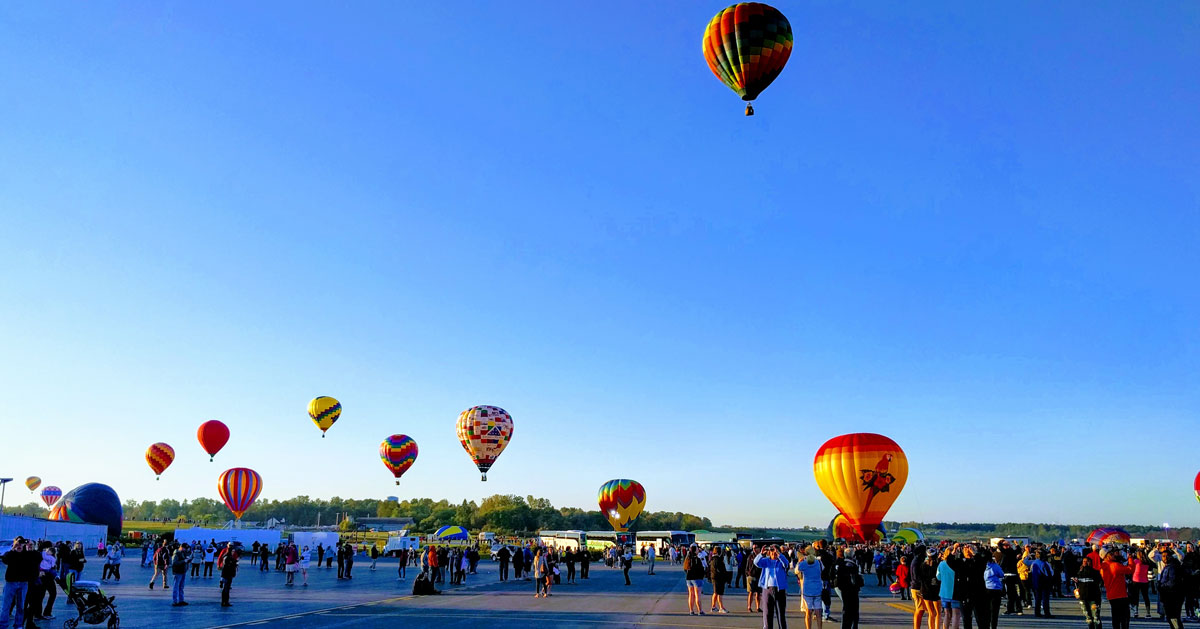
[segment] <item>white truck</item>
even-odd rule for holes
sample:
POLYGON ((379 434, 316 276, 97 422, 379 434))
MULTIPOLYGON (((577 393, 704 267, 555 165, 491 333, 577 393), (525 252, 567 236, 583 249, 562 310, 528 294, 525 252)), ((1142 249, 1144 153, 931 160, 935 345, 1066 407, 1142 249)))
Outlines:
POLYGON ((383 550, 384 555, 389 556, 398 556, 400 550, 419 551, 421 546, 421 541, 419 536, 414 536, 406 535, 407 531, 401 531, 402 534, 389 536, 388 540, 383 550))

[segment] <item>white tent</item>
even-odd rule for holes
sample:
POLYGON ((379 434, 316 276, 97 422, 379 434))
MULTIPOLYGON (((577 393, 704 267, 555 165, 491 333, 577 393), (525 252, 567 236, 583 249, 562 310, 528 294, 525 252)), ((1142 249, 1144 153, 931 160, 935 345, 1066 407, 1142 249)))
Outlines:
POLYGON ((106 540, 108 528, 104 525, 85 524, 20 516, 6 515, 0 518, 0 540, 11 540, 18 536, 36 540, 63 541, 70 542, 81 541, 85 549, 94 550, 98 548, 101 541, 106 540))

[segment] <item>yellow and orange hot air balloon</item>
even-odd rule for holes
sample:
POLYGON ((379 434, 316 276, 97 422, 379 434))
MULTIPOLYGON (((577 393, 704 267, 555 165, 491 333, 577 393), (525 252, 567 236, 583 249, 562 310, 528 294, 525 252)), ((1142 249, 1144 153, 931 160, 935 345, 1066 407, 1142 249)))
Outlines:
POLYGON ((42 479, 37 476, 31 476, 26 479, 25 484, 28 489, 32 492, 38 488, 42 484, 42 479))
POLYGON ((855 433, 832 438, 819 448, 814 458, 814 476, 821 491, 846 518, 848 525, 855 530, 862 539, 872 539, 868 535, 877 529, 904 486, 908 473, 908 462, 903 450, 892 440, 886 436, 870 433, 855 433))
POLYGON ((175 454, 173 448, 165 443, 159 442, 153 444, 146 449, 145 458, 148 464, 156 475, 156 481, 164 470, 169 467, 175 458, 175 454))

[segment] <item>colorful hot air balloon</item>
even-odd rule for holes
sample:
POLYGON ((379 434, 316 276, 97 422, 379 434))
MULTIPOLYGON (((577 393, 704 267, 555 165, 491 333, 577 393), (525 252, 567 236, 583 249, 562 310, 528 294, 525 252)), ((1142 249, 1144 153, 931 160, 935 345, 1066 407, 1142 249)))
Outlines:
POLYGON ((643 510, 646 502, 646 494, 643 486, 635 480, 621 479, 615 479, 609 481, 601 486, 598 493, 598 501, 600 510, 605 516, 616 532, 626 532, 632 527, 643 510))
POLYGON ((243 515, 252 505, 261 492, 262 488, 262 480, 260 475, 251 469, 238 467, 227 470, 220 475, 217 484, 218 492, 227 507, 234 515, 239 521, 243 515))
POLYGON ((25 484, 28 489, 32 492, 38 488, 41 484, 41 478, 36 476, 31 476, 26 479, 25 484))
POLYGON ((109 537, 120 537, 123 526, 123 508, 119 497, 111 487, 98 483, 88 483, 70 490, 58 500, 51 510, 48 519, 54 520, 106 525, 109 537))
POLYGON ((915 544, 924 541, 925 537, 921 531, 911 528, 901 528, 892 536, 891 541, 895 543, 904 544, 915 544))
POLYGON ((455 525, 442 526, 434 532, 434 538, 439 541, 464 540, 469 540, 469 533, 465 528, 455 525))
POLYGON ((1128 545, 1131 541, 1131 537, 1129 533, 1123 529, 1114 527, 1106 529, 1104 533, 1099 539, 1099 543, 1103 545, 1109 544, 1128 545))
MULTIPOLYGON (((705 30, 702 42, 703 53, 711 71, 745 101, 752 101, 775 80, 787 62, 793 46, 793 37, 790 23, 778 10, 765 4, 751 2, 736 4, 720 11, 711 19, 705 30)), ((745 112, 748 117, 754 114, 753 106, 748 103, 745 112)))
POLYGON ((43 502, 49 507, 53 506, 54 504, 63 494, 62 490, 56 486, 47 486, 40 491, 40 496, 43 502))
POLYGON ((167 444, 160 442, 155 443, 148 447, 145 454, 145 458, 148 464, 155 473, 157 481, 162 472, 170 466, 174 459, 175 455, 173 448, 167 444))
POLYGON ((310 401, 308 408, 308 414, 312 420, 322 432, 322 438, 325 438, 325 433, 340 417, 342 409, 340 402, 334 398, 327 396, 320 396, 310 401))
POLYGON ((1200 499, 1200 473, 1198 473, 1194 482, 1194 486, 1195 496, 1198 502, 1200 499))
POLYGON ((511 440, 514 427, 512 417, 501 408, 487 405, 473 406, 462 412, 457 421, 457 434, 461 444, 470 456, 482 474, 482 480, 487 481, 486 473, 511 440))
POLYGON ((814 458, 814 476, 820 489, 839 511, 846 516, 848 523, 863 539, 867 539, 867 533, 879 527, 888 510, 904 487, 908 472, 907 458, 901 448, 888 437, 870 433, 855 433, 832 438, 819 448, 814 458))
POLYGON ((380 444, 379 453, 384 464, 393 474, 396 479, 396 484, 399 485, 399 479, 414 463, 418 455, 418 446, 414 440, 404 434, 396 434, 388 437, 380 444))
MULTIPOLYGON (((865 542, 856 530, 850 526, 848 520, 844 515, 839 513, 831 521, 828 530, 830 537, 835 540, 842 539, 848 542, 865 542)), ((888 540, 888 534, 883 524, 880 524, 874 531, 872 542, 882 542, 888 540)))
POLYGON ((209 420, 200 425, 197 432, 197 438, 202 447, 210 456, 210 463, 214 460, 215 455, 224 447, 228 441, 230 436, 230 432, 227 426, 221 422, 216 420, 209 420))

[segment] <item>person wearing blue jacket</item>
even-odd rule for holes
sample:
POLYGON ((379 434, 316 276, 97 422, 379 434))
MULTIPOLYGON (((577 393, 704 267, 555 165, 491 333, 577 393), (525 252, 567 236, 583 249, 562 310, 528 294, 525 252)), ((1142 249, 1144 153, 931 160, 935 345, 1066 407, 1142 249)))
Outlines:
POLYGON ((1051 617, 1049 601, 1054 578, 1054 573, 1050 564, 1045 560, 1046 556, 1045 551, 1038 551, 1036 558, 1028 557, 1022 561, 1029 566, 1034 597, 1034 606, 1035 616, 1051 617))
POLYGON ((753 562, 762 571, 759 580, 759 584, 762 590, 760 605, 763 615, 763 629, 774 629, 774 617, 778 617, 780 629, 787 629, 786 612, 788 574, 789 562, 781 557, 777 546, 772 545, 753 562))
POLYGON ((985 601, 981 602, 978 606, 986 608, 990 619, 989 628, 994 629, 998 628, 998 620, 1000 613, 1001 600, 1005 587, 1004 580, 1005 572, 1000 563, 1004 555, 998 550, 993 552, 984 569, 985 601))

